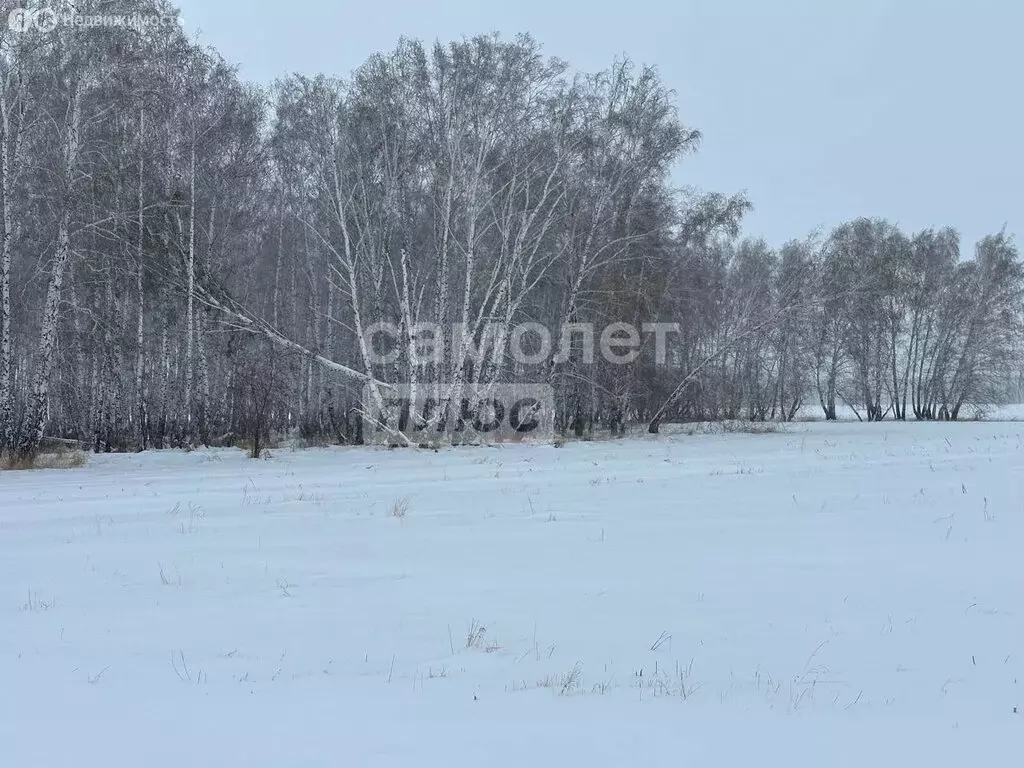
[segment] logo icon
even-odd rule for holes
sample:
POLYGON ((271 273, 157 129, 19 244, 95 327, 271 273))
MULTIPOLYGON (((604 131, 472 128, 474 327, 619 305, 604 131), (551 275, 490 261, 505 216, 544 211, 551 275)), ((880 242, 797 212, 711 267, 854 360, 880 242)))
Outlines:
POLYGON ((57 12, 51 8, 34 9, 14 8, 8 15, 8 28, 12 31, 18 33, 25 33, 33 29, 37 29, 43 32, 49 32, 57 26, 59 20, 57 12))

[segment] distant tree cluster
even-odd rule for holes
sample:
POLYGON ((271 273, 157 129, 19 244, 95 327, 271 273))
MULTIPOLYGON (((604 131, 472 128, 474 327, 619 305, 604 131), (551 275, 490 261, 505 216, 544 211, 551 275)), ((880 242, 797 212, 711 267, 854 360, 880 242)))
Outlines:
MULTIPOLYGON (((674 97, 653 69, 620 60, 599 74, 574 73, 527 37, 484 36, 431 46, 403 39, 392 52, 373 56, 346 80, 295 75, 263 90, 245 82, 215 52, 192 43, 175 23, 128 28, 58 24, 50 28, 0 28, 0 448, 31 456, 46 436, 80 440, 101 451, 216 444, 292 429, 316 441, 358 442, 362 408, 395 381, 424 387, 529 380, 554 387, 558 429, 577 433, 678 420, 791 419, 812 402, 831 420, 843 404, 865 419, 959 419, 967 406, 1005 401, 1021 381, 1024 268, 1011 236, 1001 232, 985 237, 965 259, 955 229, 905 233, 887 220, 859 219, 777 249, 739 236, 746 198, 672 188, 669 172, 701 139, 678 119, 674 97), (647 343, 628 365, 589 356, 566 327, 678 322, 662 360, 647 343), (555 330, 555 347, 547 360, 525 366, 510 355, 510 329, 527 322, 555 330), (419 352, 423 324, 462 327, 462 341, 424 362, 419 352), (383 322, 403 333, 393 356, 381 364, 367 347, 368 330, 383 322)), ((176 17, 162 0, 101 0, 75 4, 78 12, 176 17)))

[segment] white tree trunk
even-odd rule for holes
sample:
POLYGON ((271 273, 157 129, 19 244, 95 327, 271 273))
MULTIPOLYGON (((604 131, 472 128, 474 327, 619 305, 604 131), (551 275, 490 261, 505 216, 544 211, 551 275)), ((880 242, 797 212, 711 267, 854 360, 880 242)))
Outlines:
POLYGON ((47 415, 50 376, 52 371, 62 290, 66 267, 70 257, 70 231, 72 207, 72 187, 77 167, 79 151, 80 103, 79 84, 72 82, 65 122, 63 197, 54 259, 43 310, 36 371, 31 396, 19 445, 19 453, 28 456, 35 453, 43 436, 47 415))
POLYGON ((16 74, 11 70, 16 66, 13 57, 4 73, 4 82, 0 82, 0 197, 2 201, 2 244, 0 248, 0 447, 12 447, 14 441, 13 382, 14 365, 13 354, 11 285, 14 233, 13 198, 20 154, 22 131, 24 106, 22 90, 23 82, 20 72, 16 74))
POLYGON ((11 318, 11 274, 13 239, 12 193, 13 189, 12 169, 10 159, 12 122, 5 91, 0 90, 0 186, 0 196, 2 200, 2 248, 0 252, 0 448, 10 446, 13 441, 13 397, 12 386, 13 360, 11 318))
POLYGON ((194 308, 195 286, 195 230, 196 208, 196 156, 195 139, 192 140, 190 155, 190 207, 188 241, 186 260, 187 299, 186 314, 186 361, 183 416, 186 424, 186 440, 191 443, 194 436, 194 427, 192 415, 193 393, 195 382, 194 340, 195 336, 195 315, 194 308))
POLYGON ((143 261, 144 221, 144 156, 145 110, 140 108, 139 137, 139 163, 137 213, 136 288, 138 299, 138 307, 136 329, 135 385, 137 402, 136 418, 138 419, 137 431, 140 450, 145 450, 148 446, 148 419, 146 389, 144 376, 145 372, 144 336, 145 318, 144 266, 143 261))

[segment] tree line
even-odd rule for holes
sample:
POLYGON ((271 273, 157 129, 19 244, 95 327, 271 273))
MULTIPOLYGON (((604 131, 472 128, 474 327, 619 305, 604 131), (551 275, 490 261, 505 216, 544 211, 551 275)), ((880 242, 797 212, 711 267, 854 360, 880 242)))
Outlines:
MULTIPOLYGON (((99 14, 136 14, 172 22, 134 27, 69 24, 0 30, 0 448, 29 457, 46 438, 84 441, 99 451, 223 444, 273 430, 296 430, 311 441, 360 442, 362 408, 396 382, 432 386, 527 381, 552 385, 557 427, 576 434, 685 420, 791 420, 810 404, 831 420, 844 404, 864 419, 959 419, 973 406, 1004 401, 1021 392, 1024 267, 1011 235, 998 230, 965 253, 952 226, 909 233, 883 218, 860 218, 776 247, 741 235, 746 196, 676 188, 670 174, 702 138, 679 119, 675 97, 654 69, 621 59, 597 74, 576 72, 529 37, 484 36, 431 45, 403 38, 392 51, 374 55, 346 79, 292 74, 263 89, 245 81, 213 50, 188 39, 163 0, 46 1, 46 7, 99 14), (554 355, 530 365, 512 358, 509 329, 524 322, 554 329, 585 325, 676 323, 662 358, 646 343, 628 365, 586 355, 578 336, 559 335, 554 355), (425 362, 417 352, 425 323, 464 328, 462 342, 425 362), (368 347, 368 329, 384 321, 401 329, 394 353, 381 363, 368 347)), ((17 4, 3 0, 3 18, 17 4)))

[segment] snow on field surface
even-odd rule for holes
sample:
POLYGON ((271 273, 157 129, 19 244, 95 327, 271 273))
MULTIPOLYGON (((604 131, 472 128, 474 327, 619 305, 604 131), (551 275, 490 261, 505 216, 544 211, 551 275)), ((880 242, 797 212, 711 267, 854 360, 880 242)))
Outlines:
POLYGON ((168 766, 601 765, 1009 765, 1024 739, 1024 626, 1021 555, 1024 545, 1024 423, 890 424, 796 424, 786 433, 703 435, 588 443, 431 451, 354 449, 282 451, 255 463, 236 450, 97 456, 83 469, 0 474, 0 766, 168 766))

